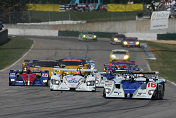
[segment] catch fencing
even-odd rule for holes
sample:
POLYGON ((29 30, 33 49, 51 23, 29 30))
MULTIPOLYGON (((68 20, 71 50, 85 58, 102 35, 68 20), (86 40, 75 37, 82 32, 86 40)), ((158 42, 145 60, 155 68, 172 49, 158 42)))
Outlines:
POLYGON ((108 21, 127 20, 135 20, 136 18, 136 16, 142 17, 144 15, 142 14, 149 15, 149 12, 145 5, 139 4, 126 5, 110 4, 106 6, 108 6, 108 10, 106 11, 102 10, 96 11, 84 11, 86 12, 80 11, 75 11, 70 9, 68 5, 50 4, 27 4, 28 10, 22 11, 15 11, 7 12, 2 18, 4 23, 10 24, 21 23, 31 23, 48 22, 48 25, 50 21, 63 21, 67 20, 74 21, 99 21, 108 21))

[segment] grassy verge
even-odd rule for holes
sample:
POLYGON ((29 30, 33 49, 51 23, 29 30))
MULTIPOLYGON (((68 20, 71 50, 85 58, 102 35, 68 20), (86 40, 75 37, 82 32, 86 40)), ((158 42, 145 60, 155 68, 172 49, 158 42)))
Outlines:
POLYGON ((176 45, 172 44, 165 44, 153 42, 146 42, 150 48, 153 52, 157 59, 158 60, 153 61, 149 61, 149 63, 151 67, 152 70, 158 70, 160 72, 160 76, 165 78, 174 82, 176 82, 176 77, 175 79, 176 75, 176 45))
POLYGON ((89 22, 94 21, 106 21, 123 20, 132 20, 136 19, 136 15, 141 11, 137 12, 138 11, 132 12, 105 12, 101 11, 101 12, 96 11, 90 12, 55 12, 39 11, 30 11, 28 16, 30 16, 31 17, 26 19, 28 20, 30 19, 32 20, 28 22, 44 22, 51 21, 68 20, 85 20, 89 22))
POLYGON ((9 37, 9 39, 8 43, 4 44, 5 45, 0 46, 0 69, 6 68, 5 67, 10 65, 21 57, 24 53, 28 51, 33 43, 33 41, 31 40, 22 38, 16 37, 15 38, 9 37))

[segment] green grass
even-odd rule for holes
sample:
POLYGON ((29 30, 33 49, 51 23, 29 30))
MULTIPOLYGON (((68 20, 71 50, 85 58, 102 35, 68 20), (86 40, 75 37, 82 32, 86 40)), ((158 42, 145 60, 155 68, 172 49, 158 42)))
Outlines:
POLYGON ((153 52, 157 59, 158 60, 153 61, 149 61, 149 63, 151 67, 152 70, 158 70, 160 72, 160 76, 166 79, 170 80, 174 82, 176 82, 176 77, 175 79, 176 75, 176 45, 172 44, 166 44, 151 42, 147 42, 147 44, 148 44, 150 48, 153 52))
MULTIPOLYGON (((101 12, 96 11, 90 12, 55 12, 39 11, 29 11, 30 16, 30 18, 26 18, 27 21, 32 20, 29 22, 44 22, 51 21, 68 20, 85 20, 89 22, 94 21, 107 21, 124 20, 131 20, 136 19, 136 14, 140 12, 141 11, 129 12, 105 12, 101 11, 101 12)), ((28 17, 29 15, 25 16, 28 17)))
POLYGON ((5 45, 0 46, 0 69, 6 68, 5 67, 10 65, 20 58, 20 56, 21 58, 23 54, 28 51, 33 43, 33 41, 32 40, 16 37, 15 38, 9 37, 9 39, 8 43, 4 44, 5 45))

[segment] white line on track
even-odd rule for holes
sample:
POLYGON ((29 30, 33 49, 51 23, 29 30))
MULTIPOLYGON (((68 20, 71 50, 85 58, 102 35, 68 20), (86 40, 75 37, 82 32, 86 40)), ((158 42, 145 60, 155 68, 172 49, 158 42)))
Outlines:
POLYGON ((11 65, 1 70, 0 71, 1 72, 2 72, 12 67, 18 63, 20 61, 32 50, 35 43, 35 40, 33 40, 33 43, 29 50, 19 59, 11 65))
POLYGON ((173 82, 169 80, 167 80, 168 82, 175 86, 176 86, 176 83, 173 82))
MULTIPOLYGON (((148 62, 148 60, 146 60, 147 68, 148 66, 149 71, 152 71, 148 62)), ((173 85, 176 86, 176 83, 173 82, 169 80, 165 80, 167 81, 173 85)))

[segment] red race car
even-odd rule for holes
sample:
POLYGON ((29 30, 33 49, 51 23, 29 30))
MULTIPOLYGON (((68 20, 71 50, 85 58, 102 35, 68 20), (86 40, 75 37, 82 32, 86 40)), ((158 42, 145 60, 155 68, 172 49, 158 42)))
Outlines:
POLYGON ((122 46, 125 47, 140 47, 140 43, 138 39, 135 37, 130 37, 126 38, 126 39, 122 41, 122 46))
POLYGON ((47 71, 31 71, 28 69, 26 68, 28 67, 24 67, 23 70, 10 70, 9 75, 9 86, 48 86, 49 72, 47 71))

